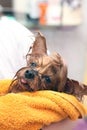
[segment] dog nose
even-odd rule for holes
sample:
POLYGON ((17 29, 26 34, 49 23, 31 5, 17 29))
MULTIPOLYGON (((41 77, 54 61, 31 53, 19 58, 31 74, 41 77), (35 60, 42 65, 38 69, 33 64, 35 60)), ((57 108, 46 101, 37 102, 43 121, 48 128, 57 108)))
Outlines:
POLYGON ((25 74, 25 78, 30 79, 34 79, 35 75, 36 75, 36 71, 32 70, 26 70, 25 74))

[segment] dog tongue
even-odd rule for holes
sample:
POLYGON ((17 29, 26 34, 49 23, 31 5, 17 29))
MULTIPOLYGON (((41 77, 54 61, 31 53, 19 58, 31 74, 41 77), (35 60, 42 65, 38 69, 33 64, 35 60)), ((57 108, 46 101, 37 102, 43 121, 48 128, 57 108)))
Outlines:
POLYGON ((21 78, 21 82, 24 84, 28 83, 27 82, 24 78, 21 78))

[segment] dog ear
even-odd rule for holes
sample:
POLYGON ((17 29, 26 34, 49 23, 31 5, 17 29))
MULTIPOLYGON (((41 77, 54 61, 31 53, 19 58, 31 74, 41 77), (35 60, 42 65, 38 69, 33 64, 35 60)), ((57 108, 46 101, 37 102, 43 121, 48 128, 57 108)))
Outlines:
POLYGON ((35 60, 36 57, 40 57, 44 55, 47 55, 47 51, 46 40, 44 36, 39 32, 38 32, 35 37, 35 40, 33 44, 30 48, 26 56, 26 61, 28 66, 30 59, 34 58, 35 60))
POLYGON ((34 55, 42 55, 46 54, 47 56, 47 49, 46 42, 46 38, 39 32, 38 32, 35 38, 35 40, 32 48, 32 52, 30 52, 34 55))
POLYGON ((83 96, 86 95, 87 95, 87 85, 85 85, 75 80, 67 78, 67 79, 64 89, 65 89, 64 92, 70 94, 71 94, 75 96, 81 101, 83 96))
POLYGON ((54 53, 53 55, 52 53, 52 58, 53 58, 58 68, 57 75, 58 79, 58 83, 56 87, 58 87, 56 89, 61 92, 62 91, 64 91, 64 87, 67 79, 67 65, 66 65, 64 60, 63 59, 58 53, 54 53))

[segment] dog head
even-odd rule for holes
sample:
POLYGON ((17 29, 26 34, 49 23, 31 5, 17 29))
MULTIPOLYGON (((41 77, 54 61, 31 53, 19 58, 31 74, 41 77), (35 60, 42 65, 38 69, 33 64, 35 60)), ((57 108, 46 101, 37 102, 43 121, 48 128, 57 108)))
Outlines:
POLYGON ((36 37, 32 47, 31 48, 31 53, 28 53, 26 57, 27 65, 27 67, 21 68, 16 74, 16 78, 11 85, 9 89, 9 92, 13 92, 28 91, 46 90, 51 90, 62 91, 64 90, 64 86, 66 82, 67 76, 67 68, 63 60, 59 54, 57 53, 53 53, 52 55, 48 55, 47 53, 46 40, 44 36, 39 33, 38 33, 36 37))

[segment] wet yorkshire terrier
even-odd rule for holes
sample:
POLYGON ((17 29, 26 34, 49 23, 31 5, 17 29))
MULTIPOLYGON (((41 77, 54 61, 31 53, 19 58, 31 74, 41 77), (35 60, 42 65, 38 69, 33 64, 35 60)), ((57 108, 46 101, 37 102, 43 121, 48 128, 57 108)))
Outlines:
POLYGON ((40 90, 52 90, 60 92, 63 92, 74 95, 75 96, 80 100, 81 100, 83 95, 87 95, 87 89, 86 85, 81 84, 77 81, 67 78, 67 66, 64 61, 62 57, 57 53, 53 53, 52 55, 48 55, 47 53, 46 40, 44 36, 40 33, 38 31, 37 37, 36 35, 35 40, 32 47, 31 48, 31 54, 30 52, 26 55, 27 67, 24 67, 19 70, 18 71, 15 76, 15 78, 12 82, 10 86, 8 91, 9 93, 13 92, 14 93, 27 91, 32 92, 40 90))

